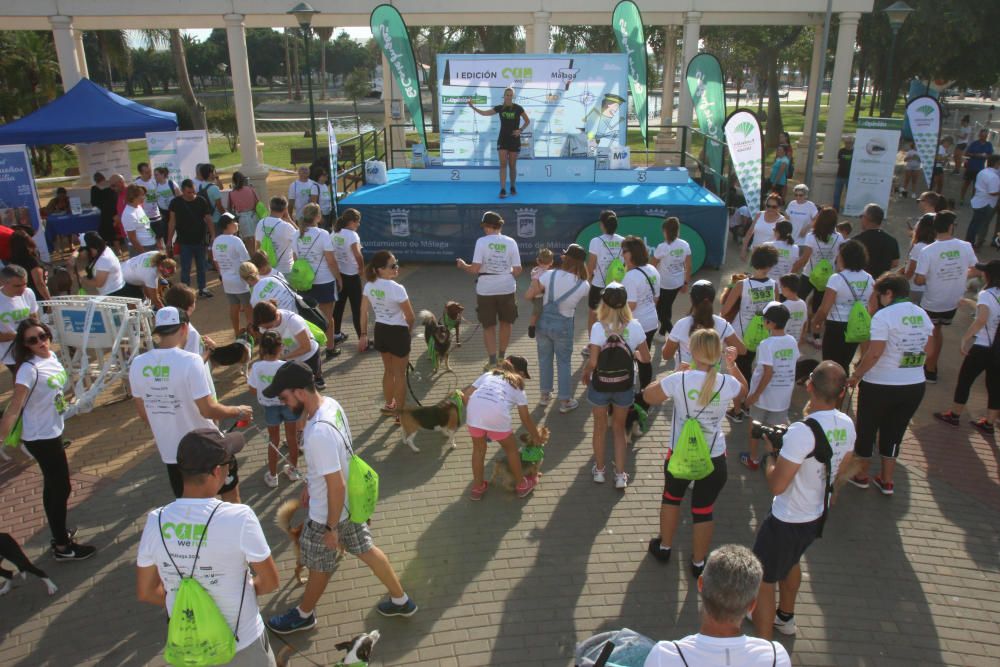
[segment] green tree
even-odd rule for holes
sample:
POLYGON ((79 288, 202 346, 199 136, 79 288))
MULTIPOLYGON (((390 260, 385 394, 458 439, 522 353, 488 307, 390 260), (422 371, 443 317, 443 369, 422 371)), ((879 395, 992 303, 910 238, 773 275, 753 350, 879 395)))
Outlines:
POLYGON ((347 77, 344 84, 344 93, 346 97, 352 101, 355 119, 356 119, 358 135, 360 133, 360 123, 357 104, 359 100, 366 97, 371 88, 370 81, 370 74, 369 70, 363 67, 359 67, 352 72, 347 77))
POLYGON ((320 72, 320 99, 326 99, 327 83, 327 44, 332 36, 334 29, 333 27, 318 27, 313 30, 318 42, 320 58, 320 64, 319 68, 320 72))
MULTIPOLYGON (((0 120, 6 123, 33 112, 56 97, 60 80, 60 73, 51 31, 0 31, 0 120)), ((52 146, 30 146, 29 150, 36 176, 49 176, 52 171, 52 146)))
POLYGON ((109 90, 113 90, 113 69, 117 69, 126 79, 130 73, 131 66, 130 51, 128 40, 128 34, 126 30, 99 30, 93 32, 97 45, 104 71, 106 85, 109 90))

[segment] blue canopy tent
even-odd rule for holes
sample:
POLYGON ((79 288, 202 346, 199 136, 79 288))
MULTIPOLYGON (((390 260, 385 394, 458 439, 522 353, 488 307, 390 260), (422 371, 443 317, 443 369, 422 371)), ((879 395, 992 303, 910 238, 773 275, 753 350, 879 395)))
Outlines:
POLYGON ((147 132, 174 131, 178 129, 176 114, 147 107, 109 91, 87 79, 81 79, 76 85, 63 95, 29 115, 0 127, 0 145, 26 144, 31 145, 99 142, 144 137, 147 132))

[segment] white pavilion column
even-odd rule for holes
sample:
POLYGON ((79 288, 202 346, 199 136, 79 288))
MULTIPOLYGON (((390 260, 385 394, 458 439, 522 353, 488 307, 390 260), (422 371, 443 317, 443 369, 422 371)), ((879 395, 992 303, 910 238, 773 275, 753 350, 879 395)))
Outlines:
POLYGON ((257 149, 257 135, 256 131, 244 26, 244 14, 227 14, 223 17, 225 22, 234 97, 234 104, 239 138, 241 161, 241 171, 252 180, 260 193, 262 187, 266 193, 266 183, 267 171, 259 159, 257 149))
POLYGON ((823 160, 817 165, 814 190, 817 192, 811 194, 814 201, 825 203, 832 201, 833 188, 837 165, 836 155, 840 146, 845 119, 848 108, 848 93, 851 76, 856 36, 860 13, 854 12, 839 13, 839 27, 826 128, 823 160))
MULTIPOLYGON (((57 15, 49 17, 53 34, 63 87, 64 91, 68 91, 84 77, 80 70, 76 42, 76 34, 82 38, 82 33, 75 33, 71 17, 57 15)), ((79 188, 90 184, 91 175, 87 151, 78 145, 76 152, 79 171, 79 179, 76 184, 79 188)))
POLYGON ((677 125, 691 125, 693 108, 691 96, 686 89, 685 78, 685 71, 690 61, 697 55, 700 36, 700 23, 703 13, 696 11, 684 13, 683 40, 683 55, 681 71, 681 89, 679 99, 677 125))
POLYGON ((808 148, 811 138, 810 134, 814 117, 819 111, 821 95, 820 66, 824 55, 822 51, 823 29, 821 25, 814 27, 814 42, 809 77, 803 131, 796 145, 796 163, 802 165, 796 172, 805 175, 805 164, 808 154, 808 148))
POLYGON ((534 48, 534 35, 535 33, 533 24, 523 25, 525 32, 524 54, 532 53, 534 48))
POLYGON ((76 51, 78 66, 82 78, 89 78, 89 69, 87 64, 83 39, 83 31, 77 31, 73 31, 75 49, 76 51))
MULTIPOLYGON (((676 50, 677 30, 675 25, 666 25, 664 29, 663 78, 660 123, 661 128, 656 137, 655 146, 656 151, 669 151, 676 150, 677 144, 676 132, 667 126, 672 125, 674 108, 673 99, 675 90, 674 83, 674 73, 677 65, 676 50)), ((656 157, 656 164, 661 165, 679 163, 675 156, 659 152, 656 157)))
POLYGON ((534 23, 532 33, 533 53, 550 53, 551 12, 540 11, 534 13, 534 23))

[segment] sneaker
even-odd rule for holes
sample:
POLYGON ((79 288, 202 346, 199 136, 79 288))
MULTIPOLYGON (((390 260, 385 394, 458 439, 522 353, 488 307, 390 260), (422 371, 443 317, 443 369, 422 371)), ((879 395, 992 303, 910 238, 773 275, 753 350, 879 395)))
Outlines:
POLYGON ((495 368, 496 367, 496 363, 491 363, 488 359, 483 365, 482 370, 484 373, 489 372, 495 368))
POLYGON ((725 413, 727 418, 734 423, 742 423, 744 419, 742 410, 729 410, 725 413))
POLYGON ((204 298, 211 298, 215 295, 213 293, 206 289, 202 289, 198 291, 198 296, 204 298))
POLYGON ((515 185, 512 184, 510 188, 510 194, 513 196, 517 194, 517 190, 515 185))
POLYGON ((291 481, 301 481, 303 477, 302 473, 295 467, 290 464, 286 464, 283 469, 283 471, 287 478, 291 481))
POLYGON ((418 608, 416 604, 412 599, 408 599, 403 605, 395 605, 390 598, 379 602, 377 606, 377 610, 381 615, 389 617, 394 616, 410 617, 417 612, 418 608))
POLYGON ((339 344, 345 342, 349 338, 348 334, 342 333, 336 333, 334 336, 334 341, 339 344))
POLYGON ((621 490, 627 489, 628 483, 628 477, 627 473, 623 472, 619 473, 615 473, 615 488, 621 490))
POLYGON ((705 568, 705 562, 703 561, 701 565, 696 565, 692 560, 689 563, 692 576, 696 579, 701 576, 705 568))
POLYGON ((995 431, 994 427, 986 417, 974 420, 970 420, 970 424, 986 435, 993 435, 995 431))
POLYGON ((528 336, 530 339, 534 339, 536 334, 536 327, 533 325, 529 325, 528 330, 528 336))
POLYGON ((952 426, 960 426, 960 416, 950 410, 943 412, 936 412, 932 415, 937 419, 952 426))
POLYGON ((341 354, 341 350, 337 348, 331 349, 326 349, 324 353, 324 359, 328 361, 340 355, 341 354))
POLYGON ((314 381, 314 385, 316 389, 321 391, 326 389, 326 384, 325 379, 321 378, 316 378, 314 381))
POLYGON ((574 410, 579 406, 579 402, 575 399, 570 399, 570 400, 562 402, 559 407, 559 412, 563 414, 569 413, 574 410))
POLYGON ((0 596, 6 595, 10 591, 12 587, 12 579, 4 579, 3 583, 0 587, 0 596))
POLYGON ((849 478, 848 482, 860 489, 868 489, 870 480, 867 475, 858 474, 849 478))
POLYGON ((516 493, 519 498, 523 498, 531 494, 538 483, 538 476, 525 476, 515 489, 516 493))
POLYGON ((650 540, 648 546, 648 552, 659 561, 664 563, 669 562, 672 553, 672 549, 662 549, 662 537, 657 537, 650 540))
POLYGON ((600 484, 605 482, 605 469, 599 469, 596 464, 592 466, 592 477, 594 482, 600 484))
POLYGON ((773 625, 774 629, 784 635, 791 636, 796 634, 796 625, 794 616, 786 621, 781 620, 776 614, 773 625))
POLYGON ((996 249, 1000 249, 1000 235, 996 235, 993 239, 990 244, 992 247, 996 249))
POLYGON ((274 488, 278 487, 278 480, 277 475, 273 475, 268 470, 264 475, 264 482, 266 486, 270 488, 274 488))
POLYGON ((470 491, 470 499, 474 501, 478 501, 482 499, 483 495, 487 492, 488 484, 485 480, 479 486, 473 485, 470 491))
POLYGON ((891 482, 886 482, 882 480, 879 476, 875 476, 872 480, 876 488, 884 495, 893 495, 894 491, 894 484, 891 482))
POLYGON ((741 452, 739 456, 740 463, 744 465, 747 468, 752 471, 757 471, 760 466, 760 461, 752 458, 749 452, 741 452))
POLYGON ((93 556, 97 551, 96 547, 89 545, 81 545, 71 541, 62 551, 57 547, 53 546, 52 551, 54 559, 58 562, 64 562, 85 560, 93 556))
POLYGON ((266 624, 269 629, 277 634, 285 635, 314 628, 317 623, 315 613, 311 613, 308 617, 303 618, 296 607, 293 607, 283 614, 271 617, 266 624))
POLYGON ((507 197, 507 194, 506 189, 501 189, 499 193, 499 198, 501 198, 502 199, 507 197))
POLYGON ((540 394, 539 403, 542 404, 548 404, 551 400, 551 392, 543 392, 540 394))
POLYGON ((926 383, 931 384, 936 384, 938 380, 938 372, 928 370, 925 366, 924 370, 925 374, 925 379, 926 383))

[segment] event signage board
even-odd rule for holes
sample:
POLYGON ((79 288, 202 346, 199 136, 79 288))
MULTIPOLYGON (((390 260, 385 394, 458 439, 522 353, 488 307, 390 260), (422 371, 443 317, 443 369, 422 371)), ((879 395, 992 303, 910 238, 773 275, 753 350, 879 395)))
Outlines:
POLYGON ((328 180, 328 187, 332 187, 332 210, 335 218, 339 217, 338 204, 338 198, 339 182, 338 173, 339 145, 334 127, 330 119, 327 117, 327 127, 330 176, 328 180))
POLYGON ((36 230, 40 230, 40 208, 29 155, 25 145, 0 146, 0 222, 6 226, 29 225, 36 230))
POLYGON ((724 127, 725 138, 734 170, 748 206, 752 212, 759 210, 762 185, 762 158, 763 150, 760 126, 757 117, 750 111, 741 109, 734 112, 727 120, 724 127))
POLYGON ((376 7, 372 12, 370 18, 370 26, 374 38, 379 45, 388 63, 413 123, 420 133, 423 145, 428 145, 424 123, 416 61, 405 22, 397 9, 391 5, 384 4, 376 7))
POLYGON ((107 179, 113 174, 122 174, 127 180, 132 171, 128 142, 124 140, 114 140, 101 142, 76 144, 76 149, 85 159, 91 173, 82 175, 89 178, 93 172, 101 172, 107 179))
POLYGON ((701 132, 716 141, 705 141, 705 154, 709 166, 714 172, 712 179, 714 185, 713 190, 718 191, 719 179, 722 169, 723 146, 724 142, 723 127, 726 111, 724 81, 720 62, 715 56, 707 53, 700 53, 689 61, 686 75, 687 85, 691 96, 701 132))
POLYGON ((628 57, 623 54, 583 54, 561 55, 517 54, 481 54, 473 55, 439 54, 437 66, 442 161, 444 165, 490 165, 499 163, 496 145, 500 123, 498 115, 482 117, 469 108, 468 100, 481 109, 502 105, 504 89, 509 86, 515 90, 515 102, 524 108, 532 123, 521 136, 522 158, 530 154, 536 158, 597 158, 598 149, 626 143, 628 72, 628 57))
POLYGON ((914 98, 908 104, 906 108, 906 117, 914 145, 919 155, 921 162, 921 169, 924 174, 928 189, 930 189, 941 128, 941 111, 939 103, 934 97, 927 95, 914 98))
POLYGON ((890 198, 895 165, 903 123, 902 119, 886 118, 860 117, 858 123, 845 202, 842 213, 847 216, 860 215, 867 204, 874 203, 887 210, 890 198))
POLYGON ((634 109, 640 125, 640 129, 644 144, 648 146, 647 89, 647 58, 646 43, 640 10, 632 0, 623 0, 616 5, 613 12, 612 27, 621 51, 628 57, 628 80, 634 109))
POLYGON ((208 139, 206 130, 190 130, 186 131, 146 133, 148 155, 151 168, 164 167, 169 169, 169 178, 179 185, 184 178, 197 178, 196 168, 198 164, 209 163, 208 139))

